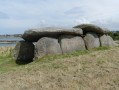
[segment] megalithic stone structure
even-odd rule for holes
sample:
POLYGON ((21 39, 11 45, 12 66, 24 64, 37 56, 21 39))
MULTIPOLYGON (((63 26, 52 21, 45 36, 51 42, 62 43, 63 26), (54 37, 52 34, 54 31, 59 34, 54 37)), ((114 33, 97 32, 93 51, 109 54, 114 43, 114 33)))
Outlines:
POLYGON ((17 62, 21 61, 22 62, 28 62, 32 61, 34 57, 39 58, 40 58, 47 55, 52 55, 68 53, 79 50, 83 50, 90 49, 95 47, 106 46, 114 46, 114 42, 112 38, 108 35, 108 31, 106 31, 100 27, 95 25, 89 24, 83 24, 75 26, 72 28, 63 28, 49 27, 36 29, 32 29, 25 31, 22 37, 24 40, 25 41, 19 41, 14 50, 14 57, 16 61, 17 62), (35 44, 32 43, 36 42, 35 43, 35 44))

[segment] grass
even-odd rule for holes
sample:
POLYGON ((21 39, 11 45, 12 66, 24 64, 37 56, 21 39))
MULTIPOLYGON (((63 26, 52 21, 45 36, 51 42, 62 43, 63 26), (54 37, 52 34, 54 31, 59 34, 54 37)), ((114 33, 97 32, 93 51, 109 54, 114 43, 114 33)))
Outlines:
MULTIPOLYGON (((15 62, 15 61, 12 56, 13 47, 1 47, 0 50, 0 73, 2 73, 13 70, 17 70, 18 68, 22 68, 25 66, 23 65, 17 65, 15 62)), ((94 48, 90 50, 77 51, 70 53, 62 55, 53 55, 45 56, 37 60, 33 60, 35 61, 30 64, 38 63, 42 64, 43 63, 49 63, 55 60, 60 59, 74 57, 81 55, 89 54, 90 53, 96 51, 103 50, 107 50, 110 48, 108 47, 101 47, 97 48, 94 48)), ((56 67, 58 66, 54 65, 52 66, 56 66, 56 67)))
POLYGON ((83 55, 91 53, 95 51, 98 51, 103 50, 101 51, 110 49, 110 47, 97 47, 99 48, 95 48, 88 50, 76 51, 69 53, 68 53, 61 55, 53 55, 45 56, 40 59, 33 61, 36 62, 41 62, 39 63, 46 62, 51 62, 53 60, 61 59, 66 58, 75 57, 76 56, 83 55))
POLYGON ((0 47, 0 73, 5 72, 11 70, 15 65, 16 67, 16 65, 11 55, 12 53, 13 47, 0 47))
POLYGON ((31 63, 26 65, 16 65, 10 54, 13 48, 11 47, 2 47, 2 50, 0 50, 0 86, 0 90, 119 90, 119 47, 111 48, 105 47, 95 48, 90 50, 78 51, 67 54, 62 55, 46 56, 31 63), (3 54, 1 51, 4 51, 3 54))

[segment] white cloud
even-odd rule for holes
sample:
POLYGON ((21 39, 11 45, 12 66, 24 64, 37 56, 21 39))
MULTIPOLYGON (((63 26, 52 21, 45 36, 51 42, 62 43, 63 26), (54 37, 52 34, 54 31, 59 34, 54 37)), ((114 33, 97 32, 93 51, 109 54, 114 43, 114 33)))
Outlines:
MULTIPOLYGON (((8 28, 10 28, 6 30, 9 30, 16 29, 16 32, 18 32, 19 28, 25 29, 28 28, 51 26, 67 26, 72 27, 77 24, 86 23, 92 23, 107 27, 111 28, 112 29, 118 29, 119 17, 119 11, 118 13, 119 5, 119 1, 117 0, 76 0, 0 0, 0 12, 2 12, 1 16, 0 17, 0 28, 5 29, 8 28), (3 16, 10 17, 8 18, 4 18, 3 16)), ((15 30, 11 31, 11 32, 15 33, 15 30)), ((0 30, 1 32, 1 29, 0 30)))
MULTIPOLYGON (((109 27, 109 26, 108 25, 109 23, 114 24, 112 23, 116 24, 114 23, 119 23, 119 11, 118 13, 119 5, 119 1, 115 0, 92 0, 89 2, 88 0, 84 0, 80 2, 81 4, 82 5, 76 8, 73 9, 78 9, 74 11, 78 11, 80 12, 70 13, 74 15, 73 16, 77 17, 74 19, 76 19, 76 22, 78 17, 78 22, 79 20, 81 24, 81 20, 83 24, 85 20, 87 22, 94 23, 95 21, 95 25, 97 22, 97 24, 101 23, 99 24, 105 24, 102 26, 106 26, 109 27), (89 3, 86 3, 87 2, 89 3)), ((110 27, 111 28, 113 29, 115 27, 110 27)), ((112 26, 114 25, 110 25, 112 26)))

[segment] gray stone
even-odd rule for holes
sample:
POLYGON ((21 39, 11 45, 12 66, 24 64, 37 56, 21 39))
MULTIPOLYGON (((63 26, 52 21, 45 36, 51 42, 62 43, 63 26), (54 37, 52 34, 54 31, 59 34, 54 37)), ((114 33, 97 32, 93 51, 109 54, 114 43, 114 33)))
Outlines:
POLYGON ((47 28, 33 29, 25 31, 22 37, 25 41, 36 42, 41 38, 44 37, 51 37, 55 38, 63 34, 78 35, 82 35, 83 34, 82 29, 78 28, 73 28, 69 29, 65 28, 61 28, 49 27, 45 27, 47 28))
POLYGON ((35 48, 35 56, 36 58, 40 58, 46 55, 51 55, 62 54, 62 52, 59 44, 57 39, 54 38, 44 37, 42 38, 36 43, 35 48))
POLYGON ((105 33, 103 34, 107 34, 111 33, 111 30, 107 28, 102 28, 105 33))
POLYGON ((110 32, 106 29, 102 29, 101 27, 91 24, 83 24, 79 25, 73 27, 75 28, 81 28, 82 29, 84 34, 86 34, 88 32, 93 32, 99 34, 104 34, 110 32))
POLYGON ((60 38, 60 43, 63 53, 67 53, 79 50, 85 50, 86 49, 85 46, 83 38, 79 36, 66 35, 62 35, 60 38))
POLYGON ((101 46, 107 46, 111 47, 115 46, 115 44, 113 40, 110 36, 106 35, 102 35, 100 38, 101 46))
POLYGON ((15 47, 13 52, 13 56, 16 61, 17 64, 23 64, 28 63, 32 61, 34 57, 34 45, 32 43, 23 41, 19 41, 15 47))
POLYGON ((98 35, 94 33, 90 32, 88 33, 87 33, 85 37, 84 38, 84 39, 87 49, 95 48, 96 47, 100 47, 100 43, 98 35))

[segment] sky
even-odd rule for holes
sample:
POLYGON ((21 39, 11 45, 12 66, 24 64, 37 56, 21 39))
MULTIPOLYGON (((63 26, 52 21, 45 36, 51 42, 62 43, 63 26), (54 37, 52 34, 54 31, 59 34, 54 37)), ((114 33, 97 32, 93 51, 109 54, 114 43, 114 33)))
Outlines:
POLYGON ((95 24, 102 27, 110 29, 111 31, 115 30, 119 30, 119 0, 0 0, 0 34, 17 34, 21 33, 21 34, 26 30, 34 28, 49 27, 72 27, 76 25, 87 23, 90 24, 95 24))

